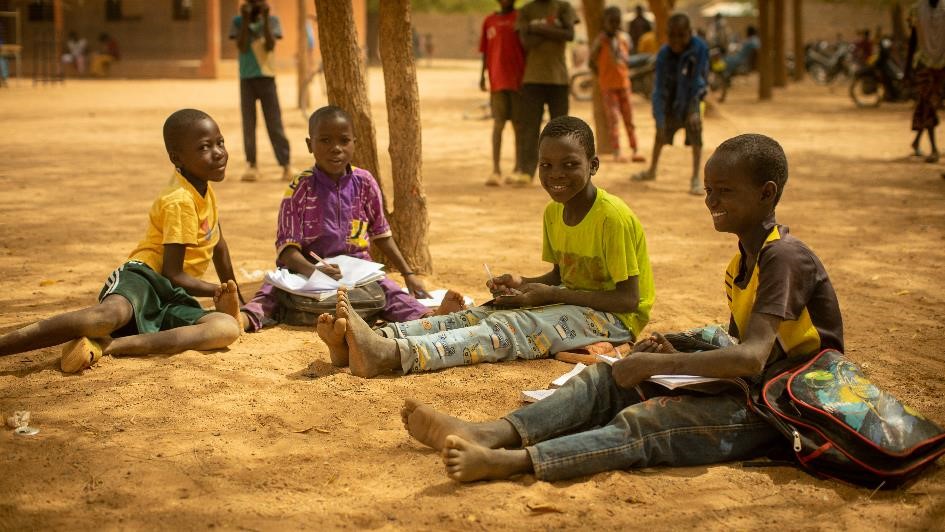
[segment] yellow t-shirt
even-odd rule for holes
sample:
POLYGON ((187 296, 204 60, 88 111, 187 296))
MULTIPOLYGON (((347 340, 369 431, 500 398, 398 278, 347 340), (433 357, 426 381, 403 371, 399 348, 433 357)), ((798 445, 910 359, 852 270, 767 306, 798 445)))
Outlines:
POLYGON ((644 231, 637 217, 622 200, 598 187, 595 202, 582 221, 574 226, 568 226, 563 219, 564 204, 552 202, 545 209, 543 223, 543 260, 558 265, 562 283, 567 288, 577 290, 606 291, 616 289, 616 284, 634 276, 638 276, 639 302, 635 312, 614 313, 636 338, 648 322, 649 314, 655 300, 655 290, 644 231))
POLYGON ((149 221, 145 236, 130 255, 128 260, 136 260, 146 264, 158 273, 162 273, 165 244, 181 244, 186 245, 183 268, 184 273, 199 279, 206 271, 212 258, 214 248, 218 242, 220 236, 218 211, 212 186, 208 183, 206 195, 202 197, 183 176, 176 172, 170 183, 153 203, 149 213, 149 221))

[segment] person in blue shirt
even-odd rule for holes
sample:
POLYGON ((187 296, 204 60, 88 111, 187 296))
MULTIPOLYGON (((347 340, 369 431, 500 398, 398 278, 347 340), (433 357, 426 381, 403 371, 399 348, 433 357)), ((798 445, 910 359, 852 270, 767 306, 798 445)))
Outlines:
POLYGON ((693 156, 692 177, 690 183, 690 193, 702 196, 703 188, 700 176, 702 141, 701 103, 706 92, 708 68, 708 47, 699 37, 693 37, 689 17, 678 12, 670 17, 668 23, 669 43, 662 46, 657 55, 655 71, 655 83, 652 99, 652 110, 656 125, 656 130, 650 168, 633 175, 632 180, 654 180, 663 144, 672 144, 675 131, 685 128, 685 144, 692 147, 693 156))
POLYGON ((255 181, 259 179, 256 155, 256 100, 260 101, 269 137, 278 162, 283 169, 282 179, 287 181, 293 178, 294 174, 289 165, 290 151, 289 142, 284 132, 275 81, 274 54, 275 41, 283 36, 279 17, 269 14, 269 4, 264 0, 247 0, 241 5, 240 12, 232 21, 229 32, 229 37, 236 40, 239 51, 239 64, 241 107, 244 146, 248 167, 241 177, 242 181, 255 181))

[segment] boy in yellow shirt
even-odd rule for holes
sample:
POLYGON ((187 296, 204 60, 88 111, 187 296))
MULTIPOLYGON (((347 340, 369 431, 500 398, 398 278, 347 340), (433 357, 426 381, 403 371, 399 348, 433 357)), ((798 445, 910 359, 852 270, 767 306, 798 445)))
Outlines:
POLYGON ((333 360, 349 358, 352 374, 367 378, 400 368, 405 373, 486 362, 539 358, 605 340, 617 344, 634 340, 646 324, 656 295, 642 224, 621 199, 595 186, 591 179, 600 167, 590 127, 577 117, 561 116, 550 121, 539 136, 538 167, 540 182, 552 200, 544 211, 542 258, 552 269, 536 278, 506 273, 487 282, 496 295, 494 307, 483 306, 391 325, 374 332, 348 305, 344 292, 339 293, 336 315, 320 315, 317 332, 329 348, 333 360))
POLYGON ((239 297, 226 242, 221 234, 215 196, 210 183, 224 180, 228 156, 219 127, 208 114, 192 109, 182 109, 172 114, 165 122, 163 132, 166 149, 176 171, 172 181, 152 205, 145 237, 130 255, 128 260, 110 275, 99 295, 97 305, 51 317, 0 337, 0 356, 38 349, 64 343, 61 365, 64 372, 79 371, 92 365, 104 354, 127 355, 171 354, 190 349, 209 350, 226 347, 238 338, 241 330, 238 323, 239 297), (200 280, 212 259, 222 284, 213 284, 200 280), (205 311, 192 296, 213 297, 218 311, 205 311))

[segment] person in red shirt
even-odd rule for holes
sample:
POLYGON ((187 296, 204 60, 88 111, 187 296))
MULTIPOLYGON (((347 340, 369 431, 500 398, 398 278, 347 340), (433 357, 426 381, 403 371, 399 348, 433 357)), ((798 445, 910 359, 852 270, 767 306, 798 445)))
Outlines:
POLYGON ((519 91, 521 87, 525 64, 524 50, 515 28, 517 13, 514 7, 515 0, 498 0, 500 7, 499 11, 490 15, 484 20, 480 43, 480 51, 482 55, 482 68, 480 80, 480 89, 487 91, 486 76, 487 70, 489 75, 488 88, 491 94, 490 100, 492 116, 494 121, 492 140, 493 162, 493 172, 486 182, 486 186, 497 186, 501 184, 500 157, 503 130, 507 121, 511 121, 515 138, 515 162, 513 173, 506 177, 507 184, 515 180, 512 176, 520 172, 520 149, 519 116, 520 100, 519 91))
POLYGON ((617 162, 628 162, 621 152, 619 122, 622 117, 629 139, 633 162, 644 162, 645 158, 639 155, 630 99, 630 85, 628 61, 631 44, 628 36, 620 30, 622 15, 619 7, 611 6, 604 10, 602 17, 602 32, 594 41, 590 55, 590 67, 597 77, 606 113, 609 134, 617 162))

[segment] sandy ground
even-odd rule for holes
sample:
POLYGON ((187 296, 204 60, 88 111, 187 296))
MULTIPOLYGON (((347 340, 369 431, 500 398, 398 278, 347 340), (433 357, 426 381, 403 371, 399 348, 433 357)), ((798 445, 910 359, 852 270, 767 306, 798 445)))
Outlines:
MULTIPOLYGON (((942 529, 945 518, 945 470, 937 467, 907 489, 878 492, 817 480, 793 468, 744 468, 739 464, 607 473, 551 485, 527 476, 510 481, 462 486, 447 479, 437 455, 409 439, 397 416, 403 399, 412 395, 459 416, 477 420, 496 417, 519 405, 519 391, 543 387, 570 366, 554 360, 477 366, 430 374, 363 380, 329 366, 326 348, 307 330, 282 326, 244 337, 227 351, 105 360, 79 377, 59 373, 55 348, 0 359, 0 411, 30 410, 40 434, 29 439, 0 431, 0 529, 68 528, 267 529, 325 528, 498 529, 601 527, 743 529, 942 529)), ((230 178, 217 187, 224 229, 246 293, 256 286, 246 275, 273 262, 274 217, 284 188, 260 124, 260 159, 268 178, 254 185, 238 182, 243 160, 236 82, 228 81, 84 81, 57 87, 21 87, 0 91, 0 332, 93 301, 102 283, 141 237, 148 207, 171 172, 159 134, 163 119, 177 107, 199 107, 215 116, 230 143, 230 178)), ((945 423, 945 331, 943 169, 909 159, 909 106, 887 104, 877 110, 855 111, 842 86, 834 91, 806 84, 777 92, 773 103, 756 104, 753 87, 740 83, 717 114, 705 121, 707 151, 733 134, 755 130, 778 138, 788 153, 792 173, 778 217, 821 256, 833 280, 845 315, 848 354, 865 366, 873 379, 940 423, 945 423)), ((480 185, 489 173, 489 121, 462 120, 462 112, 485 100, 477 90, 477 63, 444 63, 421 71, 425 180, 431 215, 431 248, 437 268, 427 287, 452 286, 482 301, 485 259, 494 270, 540 274, 540 215, 548 196, 540 189, 488 189, 480 185)), ((673 330, 727 320, 720 277, 736 246, 733 236, 715 233, 702 201, 685 193, 690 154, 679 147, 666 151, 658 181, 642 186, 626 178, 642 166, 605 162, 595 182, 629 202, 645 226, 659 294, 649 330, 673 330)), ((298 110, 284 109, 296 168, 312 164, 304 147, 304 122, 298 110)), ((388 136, 381 75, 371 71, 371 91, 382 157, 388 136)), ((635 100, 641 143, 648 152, 654 128, 647 103, 635 100)), ((282 102, 293 102, 291 76, 280 78, 282 102)), ((578 104, 572 113, 588 118, 589 105, 578 104)))

